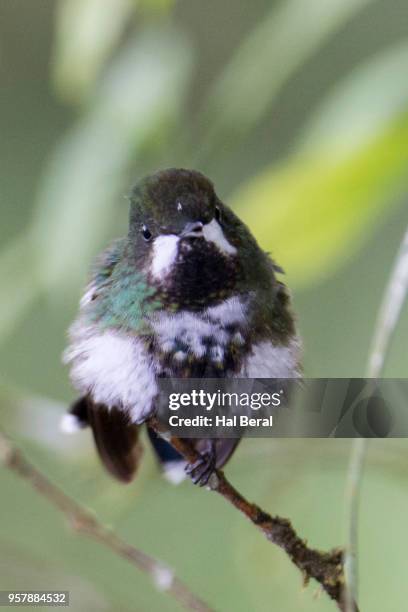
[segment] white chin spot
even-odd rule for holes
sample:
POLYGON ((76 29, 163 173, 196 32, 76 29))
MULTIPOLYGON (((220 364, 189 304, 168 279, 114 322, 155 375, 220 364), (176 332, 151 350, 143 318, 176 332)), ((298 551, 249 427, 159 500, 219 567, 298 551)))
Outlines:
POLYGON ((176 260, 178 252, 178 248, 179 238, 175 235, 172 234, 168 235, 161 235, 156 238, 153 243, 153 252, 151 266, 151 273, 154 278, 158 280, 163 280, 169 273, 176 260))
POLYGON ((59 427, 62 432, 66 434, 72 434, 77 432, 84 428, 84 426, 81 422, 75 415, 71 414, 65 414, 61 419, 59 427))
POLYGON ((229 255, 234 255, 237 253, 237 249, 232 245, 228 241, 225 237, 222 229, 220 225, 215 218, 212 221, 204 226, 202 231, 205 239, 209 242, 213 242, 222 253, 229 255))

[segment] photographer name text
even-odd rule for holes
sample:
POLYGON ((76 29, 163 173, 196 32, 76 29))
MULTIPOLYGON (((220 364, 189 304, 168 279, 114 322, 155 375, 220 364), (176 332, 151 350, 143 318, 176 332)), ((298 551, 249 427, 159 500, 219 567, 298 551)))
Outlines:
POLYGON ((246 427, 273 427, 273 415, 263 418, 249 417, 245 415, 239 415, 227 416, 221 415, 213 417, 200 415, 193 417, 181 417, 177 415, 171 415, 168 422, 171 427, 190 427, 194 428, 198 427, 203 428, 221 427, 225 428, 246 427))

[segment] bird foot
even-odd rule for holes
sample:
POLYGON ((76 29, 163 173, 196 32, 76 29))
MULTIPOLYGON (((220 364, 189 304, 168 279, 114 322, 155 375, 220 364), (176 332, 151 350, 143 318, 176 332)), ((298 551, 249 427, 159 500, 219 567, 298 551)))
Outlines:
POLYGON ((192 480, 193 484, 197 484, 201 487, 205 486, 208 484, 211 477, 214 473, 216 469, 216 456, 215 447, 212 450, 201 455, 199 459, 195 462, 186 466, 185 470, 187 474, 192 480))

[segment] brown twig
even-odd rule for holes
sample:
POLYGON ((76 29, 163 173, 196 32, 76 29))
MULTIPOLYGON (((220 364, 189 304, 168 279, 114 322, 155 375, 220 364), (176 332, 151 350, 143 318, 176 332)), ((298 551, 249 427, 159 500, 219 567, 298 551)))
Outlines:
POLYGON ((194 594, 189 589, 173 572, 167 565, 122 540, 116 533, 102 524, 93 514, 71 498, 52 482, 24 456, 22 452, 0 431, 0 463, 11 470, 25 480, 39 493, 60 511, 68 520, 72 528, 77 532, 92 538, 126 560, 150 578, 158 589, 172 596, 185 609, 200 612, 211 612, 211 608, 194 594))
MULTIPOLYGON (((210 488, 220 494, 259 529, 269 541, 282 548, 302 573, 306 583, 312 578, 319 583, 327 594, 336 602, 339 609, 345 611, 344 590, 344 575, 343 552, 340 548, 325 552, 310 548, 297 534, 289 520, 278 516, 272 516, 242 496, 230 483, 221 470, 216 470, 210 480, 209 484, 210 488)), ((156 418, 149 419, 149 424, 156 432, 167 440, 190 464, 198 460, 200 456, 191 443, 187 440, 170 436, 161 422, 156 418)), ((353 609, 358 612, 356 604, 353 609)))

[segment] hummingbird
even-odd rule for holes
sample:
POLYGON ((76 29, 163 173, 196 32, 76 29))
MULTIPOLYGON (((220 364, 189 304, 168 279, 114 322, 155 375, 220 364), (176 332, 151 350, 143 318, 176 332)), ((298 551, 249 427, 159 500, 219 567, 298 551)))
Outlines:
MULTIPOLYGON (((155 412, 160 378, 294 378, 300 376, 300 344, 288 290, 278 277, 283 271, 258 244, 248 228, 229 207, 219 199, 210 180, 197 171, 173 168, 160 171, 141 180, 131 191, 128 235, 115 241, 97 258, 80 304, 78 315, 69 330, 69 343, 63 359, 70 366, 70 377, 80 396, 63 419, 62 428, 68 431, 89 426, 92 430, 97 450, 105 468, 121 482, 130 482, 136 474, 142 451, 139 435, 141 427, 155 412)), ((195 484, 206 485, 213 471, 224 466, 240 441, 235 439, 191 440, 201 459, 188 465, 168 443, 149 429, 149 438, 165 469, 183 466, 195 484)))

